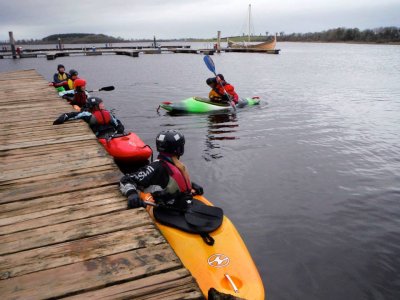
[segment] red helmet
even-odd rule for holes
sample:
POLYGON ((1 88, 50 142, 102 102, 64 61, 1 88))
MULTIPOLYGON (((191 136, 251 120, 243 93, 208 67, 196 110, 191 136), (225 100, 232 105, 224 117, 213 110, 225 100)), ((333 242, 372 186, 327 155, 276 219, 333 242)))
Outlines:
POLYGON ((77 78, 74 82, 74 88, 79 87, 86 86, 86 80, 78 78, 78 80, 77 78))

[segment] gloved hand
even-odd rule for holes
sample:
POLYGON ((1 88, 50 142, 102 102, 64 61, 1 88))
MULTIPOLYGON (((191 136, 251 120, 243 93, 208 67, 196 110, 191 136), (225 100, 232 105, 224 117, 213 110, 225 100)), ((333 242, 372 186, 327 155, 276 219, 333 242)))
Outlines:
POLYGON ((53 125, 57 125, 62 124, 68 119, 68 115, 67 114, 63 114, 59 116, 53 123, 53 125))
POLYGON ((202 187, 199 185, 193 182, 192 183, 192 190, 195 192, 192 194, 197 195, 203 195, 204 192, 203 187, 202 187))
POLYGON ((62 98, 66 100, 70 100, 68 95, 63 95, 62 98))
POLYGON ((133 183, 131 183, 129 175, 124 175, 120 180, 120 189, 121 193, 125 196, 128 196, 135 192, 136 193, 137 193, 137 189, 135 184, 133 183))
POLYGON ((131 193, 128 197, 128 207, 129 209, 143 207, 147 206, 145 204, 140 198, 136 190, 135 192, 131 193))

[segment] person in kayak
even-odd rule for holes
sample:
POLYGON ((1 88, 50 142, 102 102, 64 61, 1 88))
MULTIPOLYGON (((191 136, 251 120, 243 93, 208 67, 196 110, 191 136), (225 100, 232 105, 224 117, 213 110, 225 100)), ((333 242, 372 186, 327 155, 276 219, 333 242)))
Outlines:
POLYGON ((74 93, 72 94, 67 94, 62 96, 62 98, 67 100, 71 105, 76 105, 81 108, 81 109, 85 107, 87 103, 86 84, 86 80, 79 78, 77 78, 74 82, 74 93))
POLYGON ((190 181, 189 173, 184 164, 180 161, 180 157, 184 154, 185 139, 182 133, 175 130, 161 131, 156 138, 156 147, 159 154, 158 159, 134 173, 123 176, 120 181, 120 190, 122 194, 128 197, 128 208, 144 207, 145 205, 138 195, 138 189, 147 193, 151 193, 156 203, 160 203, 182 209, 184 209, 191 200, 193 195, 202 195, 204 191, 202 187, 190 181))
POLYGON ((211 89, 209 96, 210 100, 216 102, 227 102, 231 101, 235 104, 237 104, 239 100, 239 97, 235 91, 234 86, 226 82, 223 75, 219 74, 215 77, 209 78, 206 80, 207 86, 208 84, 211 89))
POLYGON ((124 134, 124 127, 120 121, 112 114, 104 108, 104 104, 102 99, 97 97, 89 97, 84 111, 79 112, 75 112, 65 113, 59 116, 53 123, 53 125, 57 125, 62 124, 67 121, 74 120, 82 119, 87 122, 92 130, 98 138, 109 138, 117 134, 124 134))
POLYGON ((58 87, 62 87, 66 90, 70 90, 68 83, 69 75, 69 74, 65 72, 65 69, 64 65, 60 64, 57 66, 57 70, 58 72, 54 74, 53 79, 52 85, 57 88, 58 87))

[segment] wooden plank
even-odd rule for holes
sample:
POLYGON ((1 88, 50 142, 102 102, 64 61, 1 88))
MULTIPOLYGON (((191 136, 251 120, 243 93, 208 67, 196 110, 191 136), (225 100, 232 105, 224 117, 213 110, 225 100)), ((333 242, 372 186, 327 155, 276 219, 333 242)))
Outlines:
POLYGON ((43 211, 63 208, 71 206, 94 202, 104 199, 117 198, 121 197, 120 192, 116 189, 109 186, 105 186, 103 187, 76 191, 39 198, 32 199, 32 200, 12 202, 0 205, 1 217, 5 219, 17 216, 28 215, 34 215, 43 211))
POLYGON ((35 176, 40 175, 44 173, 49 174, 56 174, 62 171, 72 171, 78 169, 84 168, 88 168, 102 165, 106 165, 110 164, 108 155, 101 157, 93 157, 90 159, 84 159, 74 160, 68 163, 64 160, 50 164, 38 166, 28 166, 25 168, 17 168, 13 171, 9 170, 9 171, 0 175, 0 182, 7 181, 35 176))
POLYGON ((4 186, 0 186, 0 203, 7 203, 16 201, 32 199, 38 197, 49 196, 76 190, 97 187, 114 184, 116 186, 121 176, 118 172, 103 171, 89 175, 85 174, 79 174, 77 175, 72 172, 68 177, 53 179, 49 185, 46 177, 40 181, 30 182, 22 184, 11 184, 4 186))
POLYGON ((15 216, 39 212, 43 210, 55 209, 73 205, 77 205, 94 201, 99 201, 97 200, 121 196, 119 190, 114 188, 110 189, 109 185, 104 187, 96 187, 91 189, 79 190, 50 196, 46 196, 30 200, 24 201, 13 202, 0 205, 1 217, 3 218, 7 218, 15 216))
POLYGON ((125 197, 120 196, 120 197, 107 198, 96 201, 96 203, 88 203, 48 210, 44 210, 39 212, 0 219, 0 234, 8 234, 46 226, 78 220, 113 212, 125 210, 127 209, 127 205, 125 197))
POLYGON ((203 295, 196 289, 195 283, 189 272, 185 269, 178 269, 165 273, 158 274, 150 277, 142 278, 138 280, 112 286, 78 295, 65 298, 69 300, 88 299, 106 300, 131 299, 184 299, 204 299, 203 295))
POLYGON ((105 287, 105 286, 122 282, 138 279, 162 272, 166 272, 180 267, 180 263, 169 246, 165 244, 161 244, 150 248, 141 249, 98 258, 65 266, 37 272, 0 281, 0 294, 6 299, 35 299, 52 298, 70 295, 76 293, 105 287))
POLYGON ((0 256, 0 279, 4 279, 19 276, 26 274, 49 269, 66 265, 95 258, 142 248, 152 247, 159 244, 165 243, 165 240, 159 232, 155 229, 154 225, 145 225, 135 228, 118 231, 91 237, 73 241, 11 254, 0 256))
POLYGON ((12 149, 21 148, 33 147, 43 145, 48 145, 62 143, 63 143, 86 140, 91 140, 95 139, 95 136, 91 133, 87 133, 89 134, 84 134, 68 137, 63 137, 63 136, 52 138, 48 138, 50 139, 45 138, 41 140, 31 141, 26 141, 12 144, 4 145, 0 145, 0 151, 8 150, 12 149))
POLYGON ((134 228, 152 223, 150 218, 144 210, 139 209, 133 210, 126 210, 74 221, 24 231, 1 236, 2 244, 0 250, 0 255, 9 254, 17 252, 41 247, 97 235, 129 228, 134 228))
MULTIPOLYGON (((79 175, 86 174, 93 174, 102 173, 106 171, 111 172, 116 170, 115 166, 107 164, 108 165, 94 166, 96 167, 77 169, 78 170, 59 172, 55 174, 51 174, 39 175, 20 179, 16 179, 4 182, 0 182, 0 191, 14 186, 33 183, 38 182, 42 182, 42 184, 47 180, 52 180, 56 178, 63 178, 67 179, 79 175)), ((0 203, 2 202, 0 198, 0 203)))

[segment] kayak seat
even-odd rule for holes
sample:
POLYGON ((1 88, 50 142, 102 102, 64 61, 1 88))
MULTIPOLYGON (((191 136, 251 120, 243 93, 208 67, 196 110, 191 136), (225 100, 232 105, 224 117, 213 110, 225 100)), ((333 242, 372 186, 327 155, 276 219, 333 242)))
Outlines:
POLYGON ((206 103, 217 106, 230 107, 231 105, 229 103, 225 102, 219 102, 211 101, 210 99, 206 98, 195 97, 193 98, 197 101, 206 103))
MULTIPOLYGON (((156 220, 164 225, 176 228, 186 232, 196 234, 213 232, 221 226, 223 219, 223 215, 219 218, 214 218, 208 222, 206 226, 194 226, 188 223, 183 212, 167 208, 162 206, 158 206, 153 208, 153 214, 156 220)), ((191 207, 201 206, 205 204, 198 200, 194 199, 192 201, 191 207)))

